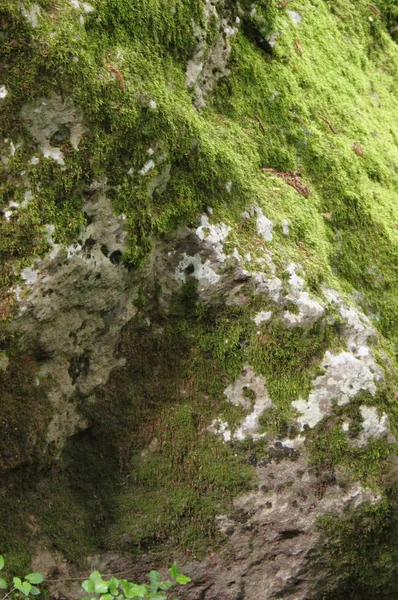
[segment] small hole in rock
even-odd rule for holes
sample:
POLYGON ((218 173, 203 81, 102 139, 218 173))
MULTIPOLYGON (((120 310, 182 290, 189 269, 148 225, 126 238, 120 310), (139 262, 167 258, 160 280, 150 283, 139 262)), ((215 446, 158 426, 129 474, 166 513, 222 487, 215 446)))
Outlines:
POLYGON ((186 275, 193 274, 195 269, 193 264, 190 264, 185 270, 186 275))
POLYGON ((113 251, 109 258, 112 264, 116 264, 115 265, 120 263, 122 258, 122 252, 119 250, 113 251))
POLYGON ((63 125, 60 125, 57 131, 51 136, 50 140, 50 144, 54 147, 59 147, 63 145, 70 137, 70 127, 65 124, 61 124, 63 125))
POLYGON ((281 532, 281 533, 279 537, 281 539, 292 539, 303 534, 303 532, 299 530, 288 530, 281 532))

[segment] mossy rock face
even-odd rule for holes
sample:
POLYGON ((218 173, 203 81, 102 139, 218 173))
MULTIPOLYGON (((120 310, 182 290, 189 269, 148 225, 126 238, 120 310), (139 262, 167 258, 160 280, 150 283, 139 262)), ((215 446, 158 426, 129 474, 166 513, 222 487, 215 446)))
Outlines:
MULTIPOLYGON (((396 574, 398 266, 398 75, 397 16, 394 2, 360 3, 353 0, 244 1, 124 0, 4 2, 0 8, 0 212, 0 373, 2 505, 1 517, 2 547, 11 570, 32 566, 65 579, 98 564, 105 570, 144 568, 179 557, 193 577, 186 599, 331 598, 395 598, 396 574)), ((59 582, 52 592, 74 597, 77 591, 59 582)))

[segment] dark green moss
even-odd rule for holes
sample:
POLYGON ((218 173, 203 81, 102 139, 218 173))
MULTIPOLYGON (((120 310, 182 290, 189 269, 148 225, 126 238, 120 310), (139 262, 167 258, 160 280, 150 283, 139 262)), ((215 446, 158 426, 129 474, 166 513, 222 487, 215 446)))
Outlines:
POLYGON ((51 419, 52 413, 50 402, 46 398, 49 387, 49 381, 37 381, 37 365, 31 356, 19 353, 11 357, 7 368, 4 372, 0 370, 0 425, 1 429, 0 448, 0 469, 5 470, 16 468, 27 463, 40 462, 45 453, 45 442, 47 426, 51 419))
POLYGON ((115 515, 115 504, 120 482, 120 471, 117 456, 108 441, 93 438, 89 431, 72 438, 67 444, 58 465, 39 469, 35 467, 24 466, 3 476, 1 485, 2 503, 0 522, 2 533, 2 551, 6 558, 8 572, 20 576, 23 569, 29 570, 31 557, 35 554, 38 548, 38 535, 45 544, 47 549, 61 552, 72 561, 83 566, 84 559, 89 555, 107 548, 108 529, 115 515))
POLYGON ((323 540, 322 552, 323 560, 329 571, 328 583, 319 596, 331 600, 342 600, 348 598, 354 600, 391 600, 395 597, 398 580, 397 563, 397 500, 396 491, 391 490, 385 500, 372 505, 363 506, 361 510, 347 511, 343 518, 331 517, 322 518, 319 525, 323 540))
POLYGON ((158 426, 154 432, 157 441, 156 447, 147 451, 145 455, 137 455, 132 459, 133 483, 120 499, 120 522, 115 531, 125 531, 130 549, 154 548, 161 541, 175 548, 188 549, 197 553, 221 540, 214 526, 214 517, 226 510, 230 510, 232 497, 246 488, 249 482, 249 470, 236 459, 232 449, 202 429, 203 415, 196 413, 191 404, 169 410, 160 416, 158 426))
POLYGON ((118 493, 117 520, 111 535, 111 544, 120 545, 120 537, 123 533, 123 545, 131 550, 154 549, 167 540, 172 547, 188 548, 197 552, 220 541, 214 526, 214 516, 230 507, 234 495, 246 488, 250 481, 250 471, 234 453, 232 449, 216 436, 206 431, 212 419, 223 411, 223 406, 232 413, 231 407, 223 400, 223 392, 229 379, 223 369, 196 345, 198 326, 194 321, 189 323, 177 315, 191 313, 196 295, 186 286, 180 302, 175 304, 175 315, 152 323, 152 327, 162 327, 163 335, 153 335, 145 328, 128 328, 125 332, 121 349, 128 358, 127 366, 114 373, 106 389, 99 393, 98 402, 91 413, 89 406, 85 408, 93 424, 93 434, 100 438, 108 431, 112 431, 112 438, 124 482, 118 493), (154 386, 154 370, 157 382, 154 386))
POLYGON ((380 9, 382 18, 386 23, 389 31, 394 41, 398 41, 398 8, 394 0, 381 0, 378 3, 378 8, 380 9))

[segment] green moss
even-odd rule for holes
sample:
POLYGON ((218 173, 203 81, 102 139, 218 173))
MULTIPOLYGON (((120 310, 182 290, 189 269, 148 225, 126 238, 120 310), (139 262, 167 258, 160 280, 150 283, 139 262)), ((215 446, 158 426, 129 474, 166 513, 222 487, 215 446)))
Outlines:
POLYGON ((201 417, 192 406, 184 405, 161 414, 155 432, 158 448, 132 458, 133 484, 121 497, 119 506, 120 516, 115 535, 125 532, 129 548, 142 550, 162 542, 175 548, 188 549, 196 553, 208 545, 213 545, 221 539, 214 526, 214 517, 231 509, 231 498, 249 484, 249 470, 237 461, 231 448, 213 435, 205 432, 200 426, 201 417))
POLYGON ((264 431, 284 436, 287 431, 292 431, 291 426, 295 416, 295 412, 291 405, 292 401, 300 397, 305 398, 311 390, 311 382, 319 373, 320 364, 326 349, 336 349, 340 347, 341 343, 338 327, 327 327, 320 322, 306 329, 299 327, 288 329, 279 321, 275 321, 262 335, 255 337, 255 341, 248 351, 248 361, 256 371, 264 375, 267 384, 267 388, 274 405, 272 409, 265 411, 260 420, 264 431))
POLYGON ((392 490, 386 500, 372 505, 363 506, 361 510, 347 511, 343 518, 331 517, 324 517, 320 522, 320 529, 323 540, 321 551, 330 574, 328 579, 327 590, 323 590, 323 597, 331 600, 349 598, 356 600, 366 600, 374 598, 389 600, 395 596, 398 578, 397 567, 397 549, 396 542, 397 530, 396 507, 396 493, 392 490))
MULTIPOLYGON (((100 171, 105 171, 114 190, 114 207, 128 216, 130 246, 125 260, 139 263, 150 248, 149 238, 193 217, 204 204, 221 207, 226 197, 225 182, 233 181, 229 203, 247 204, 255 200, 265 205, 268 215, 290 218, 294 242, 304 244, 315 264, 314 280, 335 274, 369 295, 373 308, 381 313, 380 329, 393 337, 397 315, 394 295, 394 211, 396 144, 388 122, 396 108, 390 75, 396 62, 396 48, 384 36, 378 18, 378 38, 367 56, 365 41, 375 35, 368 8, 340 2, 297 6, 304 19, 296 28, 276 2, 259 3, 254 17, 243 17, 243 33, 236 38, 230 63, 231 76, 221 81, 214 103, 199 116, 192 106, 185 84, 184 67, 195 46, 192 21, 204 25, 203 15, 197 3, 176 2, 172 11, 159 0, 131 8, 118 1, 95 3, 95 11, 86 16, 84 29, 78 22, 76 9, 63 7, 54 19, 54 7, 44 1, 40 27, 36 31, 27 24, 15 2, 7 1, 1 16, 7 25, 4 81, 10 93, 5 105, 4 134, 25 140, 8 168, 17 174, 19 165, 27 159, 32 142, 27 140, 17 110, 25 101, 51 89, 55 74, 81 108, 88 127, 78 153, 70 148, 64 172, 45 159, 35 175, 32 167, 28 176, 41 181, 40 205, 32 206, 23 239, 16 231, 9 236, 4 252, 20 260, 40 251, 34 241, 47 221, 57 223, 57 240, 68 241, 85 220, 81 210, 82 192, 100 171), (150 146, 155 146, 173 166, 167 189, 148 198, 147 179, 139 174, 150 146), (310 199, 299 197, 280 180, 259 174, 261 165, 287 171, 301 166, 314 193, 310 199), (281 33, 272 52, 263 49, 265 37, 276 30, 281 33), (122 73, 125 93, 106 65, 110 64, 122 73), (351 147, 357 141, 366 146, 363 158, 357 156, 351 147), (389 70, 382 62, 382 51, 393 57, 389 70), (302 55, 295 53, 294 40, 301 38, 302 55), (339 133, 335 135, 323 117, 333 123, 339 133), (323 220, 321 212, 333 214, 330 222, 323 220), (372 210, 372 197, 377 196, 377 210, 372 210), (149 100, 156 100, 157 110, 150 109, 149 100), (13 53, 19 60, 6 60, 13 53)), ((214 39, 215 27, 209 24, 208 41, 214 39)), ((3 195, 15 189, 8 178, 3 195)), ((387 18, 393 8, 382 6, 387 18)), ((3 275, 7 286, 12 276, 3 275)), ((159 172, 164 167, 157 159, 159 172)))
POLYGON ((398 8, 393 0, 382 0, 378 3, 378 7, 381 11, 382 18, 386 23, 389 31, 394 41, 398 41, 398 8))
POLYGON ((32 357, 19 353, 11 357, 6 371, 0 371, 0 425, 1 429, 0 450, 0 470, 7 470, 40 461, 45 453, 45 440, 47 427, 51 419, 52 413, 50 402, 46 398, 49 386, 49 381, 37 380, 37 366, 32 357))
POLYGON ((46 549, 61 552, 72 561, 84 568, 84 561, 90 554, 97 553, 108 547, 108 530, 115 516, 115 504, 120 482, 120 473, 117 456, 108 442, 92 438, 90 432, 85 432, 74 437, 67 443, 62 457, 57 466, 40 470, 31 466, 23 466, 4 475, 1 482, 2 508, 0 515, 0 522, 2 533, 2 551, 5 556, 9 574, 20 576, 22 569, 30 570, 30 559, 41 547, 41 543, 45 545, 46 549))
MULTIPOLYGON (((289 198, 289 220, 293 221, 293 235, 318 257, 328 260, 337 276, 365 293, 372 305, 372 309, 382 314, 378 325, 385 335, 394 336, 396 308, 392 295, 396 280, 395 264, 396 216, 394 199, 397 191, 397 180, 394 168, 397 147, 388 124, 389 115, 395 110, 395 100, 390 96, 381 96, 384 83, 375 78, 374 63, 378 69, 381 54, 376 47, 361 65, 363 37, 367 36, 369 8, 362 13, 349 3, 337 3, 332 8, 334 13, 339 15, 338 27, 344 29, 336 38, 336 18, 329 13, 323 2, 310 7, 306 5, 294 7, 304 18, 298 29, 288 23, 288 17, 281 11, 275 27, 283 31, 275 47, 274 60, 264 65, 262 53, 242 35, 235 44, 231 76, 221 82, 215 105, 218 111, 241 124, 256 142, 262 165, 284 171, 302 167, 313 191, 309 213, 305 198, 293 203, 289 198), (366 142, 364 156, 359 158, 351 148, 355 141, 366 142), (305 205, 306 219, 299 230, 295 221, 305 205), (294 36, 299 36, 303 51, 301 56, 295 53, 294 36), (325 219, 321 230, 319 220, 321 212, 332 215, 329 220, 325 219), (337 130, 336 135, 321 117, 328 119, 337 130), (266 134, 255 123, 255 116, 260 118, 266 134), (380 100, 379 109, 374 110, 378 96, 380 100), (349 46, 343 35, 350 36, 349 46), (280 94, 272 100, 275 89, 280 94), (346 121, 349 113, 353 120, 346 121)), ((383 38, 383 50, 396 57, 396 50, 383 38)), ((278 213, 283 207, 282 201, 278 199, 278 213)), ((389 78, 382 68, 384 82, 389 78)))
POLYGON ((115 504, 120 483, 120 467, 117 456, 110 441, 96 439, 88 431, 73 437, 65 448, 60 467, 53 470, 52 477, 44 477, 37 487, 31 500, 35 501, 37 517, 44 533, 50 539, 53 546, 77 563, 92 553, 107 548, 108 529, 116 516, 115 504), (73 519, 69 518, 72 511, 73 519))
MULTIPOLYGON (((353 481, 358 479, 369 486, 375 487, 382 486, 384 477, 389 468, 388 460, 395 451, 395 445, 384 440, 369 440, 365 446, 356 447, 342 429, 340 424, 336 425, 331 421, 326 420, 317 430, 315 434, 309 436, 308 447, 310 454, 310 462, 321 470, 332 467, 341 466, 353 481)), ((350 428, 350 432, 354 433, 355 429, 350 428)))
MULTIPOLYGON (((157 326, 164 328, 161 336, 151 335, 147 329, 128 328, 125 333, 123 350, 129 356, 126 367, 113 374, 107 388, 99 394, 98 401, 92 413, 89 406, 83 407, 94 424, 94 435, 100 437, 110 429, 124 482, 119 492, 116 506, 117 522, 111 532, 111 544, 120 545, 122 533, 124 547, 133 550, 152 549, 169 539, 170 545, 198 552, 221 541, 214 524, 214 516, 230 508, 233 497, 250 483, 250 471, 234 453, 233 449, 213 434, 206 431, 213 418, 223 413, 224 406, 229 417, 233 417, 234 407, 224 402, 223 391, 229 379, 225 371, 204 351, 197 345, 199 326, 194 320, 189 323, 179 315, 192 311, 195 296, 187 285, 179 303, 175 304, 175 316, 169 315, 167 320, 158 321, 157 326), (154 388, 154 368, 158 384, 154 388)), ((235 419, 241 416, 241 411, 235 408, 235 419)))

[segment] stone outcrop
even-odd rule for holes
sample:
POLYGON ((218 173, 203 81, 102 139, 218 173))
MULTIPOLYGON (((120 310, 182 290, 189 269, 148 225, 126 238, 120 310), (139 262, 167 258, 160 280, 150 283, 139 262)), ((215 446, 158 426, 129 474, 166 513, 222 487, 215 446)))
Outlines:
POLYGON ((146 570, 176 558, 193 580, 180 594, 187 600, 395 598, 396 589, 397 415, 398 364, 397 242, 398 144, 396 133, 398 48, 393 40, 396 15, 388 0, 359 6, 355 1, 303 3, 208 0, 142 3, 137 7, 118 2, 20 3, 6 0, 0 14, 3 59, 0 77, 0 176, 0 339, 2 515, 5 554, 15 563, 46 572, 53 598, 79 598, 77 582, 63 582, 95 568, 140 577, 146 570))

